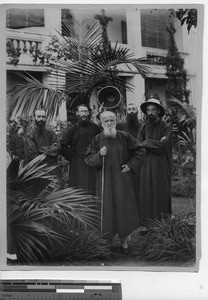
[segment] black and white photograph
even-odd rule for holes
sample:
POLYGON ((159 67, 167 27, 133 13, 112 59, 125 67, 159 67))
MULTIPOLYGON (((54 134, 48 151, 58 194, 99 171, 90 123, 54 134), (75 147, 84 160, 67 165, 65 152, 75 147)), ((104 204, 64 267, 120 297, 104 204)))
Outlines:
POLYGON ((200 194, 201 170, 200 149, 201 134, 203 33, 204 8, 202 4, 84 4, 5 4, 0 13, 5 22, 4 35, 6 41, 5 68, 6 114, 5 118, 6 152, 6 192, 5 207, 4 254, 4 268, 12 270, 52 267, 56 269, 121 270, 153 270, 197 272, 201 257, 200 194))

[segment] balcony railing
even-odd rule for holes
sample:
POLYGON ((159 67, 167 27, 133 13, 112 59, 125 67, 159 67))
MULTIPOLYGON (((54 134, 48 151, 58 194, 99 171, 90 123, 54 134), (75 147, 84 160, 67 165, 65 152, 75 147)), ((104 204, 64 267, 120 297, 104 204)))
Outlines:
POLYGON ((147 56, 148 64, 153 65, 164 66, 166 65, 166 61, 167 57, 166 56, 158 55, 151 54, 147 54, 147 56))
POLYGON ((17 65, 20 61, 20 57, 23 53, 24 55, 24 61, 21 62, 23 63, 30 64, 34 64, 37 53, 41 50, 43 41, 45 37, 38 34, 25 33, 20 31, 12 30, 7 30, 6 44, 7 48, 7 53, 8 61, 12 64, 17 65))

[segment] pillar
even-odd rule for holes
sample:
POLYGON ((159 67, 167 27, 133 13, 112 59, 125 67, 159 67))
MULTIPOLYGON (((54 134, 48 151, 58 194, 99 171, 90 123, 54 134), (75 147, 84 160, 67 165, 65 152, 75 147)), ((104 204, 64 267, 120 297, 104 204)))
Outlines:
MULTIPOLYGON (((140 9, 134 8, 130 9, 127 9, 126 15, 127 27, 127 39, 128 47, 133 54, 134 54, 136 58, 140 58, 145 56, 145 54, 144 50, 142 46, 141 31, 141 22, 140 9)), ((134 90, 133 92, 127 91, 127 103, 134 102, 138 107, 139 108, 141 103, 145 100, 145 81, 142 77, 142 76, 138 74, 135 74, 131 77, 127 77, 127 82, 129 82, 134 85, 134 90)))

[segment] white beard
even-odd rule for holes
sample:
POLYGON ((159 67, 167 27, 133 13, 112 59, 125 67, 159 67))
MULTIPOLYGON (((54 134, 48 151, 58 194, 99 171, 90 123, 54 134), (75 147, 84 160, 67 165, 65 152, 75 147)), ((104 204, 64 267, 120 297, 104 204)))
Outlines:
POLYGON ((104 136, 112 138, 115 138, 117 133, 117 131, 115 127, 105 127, 104 130, 104 136))

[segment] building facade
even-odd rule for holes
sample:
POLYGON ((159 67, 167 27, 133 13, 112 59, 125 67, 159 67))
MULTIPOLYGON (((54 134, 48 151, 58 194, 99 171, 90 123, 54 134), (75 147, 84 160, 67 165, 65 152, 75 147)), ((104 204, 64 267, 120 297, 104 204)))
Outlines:
MULTIPOLYGON (((108 37, 112 44, 117 43, 127 48, 134 54, 135 58, 139 58, 144 57, 151 58, 151 71, 145 79, 132 69, 131 72, 124 64, 116 67, 121 72, 119 76, 123 76, 127 82, 133 84, 134 88, 133 92, 127 91, 125 95, 122 95, 126 104, 134 102, 139 108, 140 104, 152 96, 158 98, 165 106, 165 92, 167 85, 165 58, 167 56, 169 43, 168 34, 166 27, 172 21, 176 30, 175 37, 176 44, 179 52, 184 61, 184 66, 187 72, 188 83, 187 88, 191 91, 190 96, 190 103, 196 106, 198 87, 197 68, 198 34, 197 27, 191 29, 188 34, 186 25, 182 26, 177 18, 171 17, 170 11, 168 7, 162 8, 152 8, 140 5, 136 7, 134 5, 126 7, 121 5, 95 6, 87 5, 86 7, 72 6, 56 6, 51 5, 47 6, 35 6, 8 8, 6 10, 7 66, 7 91, 23 80, 15 74, 18 72, 26 71, 43 83, 49 85, 53 83, 54 74, 55 70, 46 64, 42 64, 38 58, 38 50, 44 50, 50 41, 52 36, 57 34, 57 30, 61 28, 62 20, 68 16, 78 19, 89 18, 94 19, 94 16, 101 13, 101 9, 105 9, 105 15, 113 19, 108 22, 107 29, 108 37)), ((58 73, 56 85, 64 84, 63 79, 58 73)), ((66 118, 64 106, 60 114, 62 119, 66 118)), ((91 100, 92 104, 97 102, 95 94, 91 100)))

